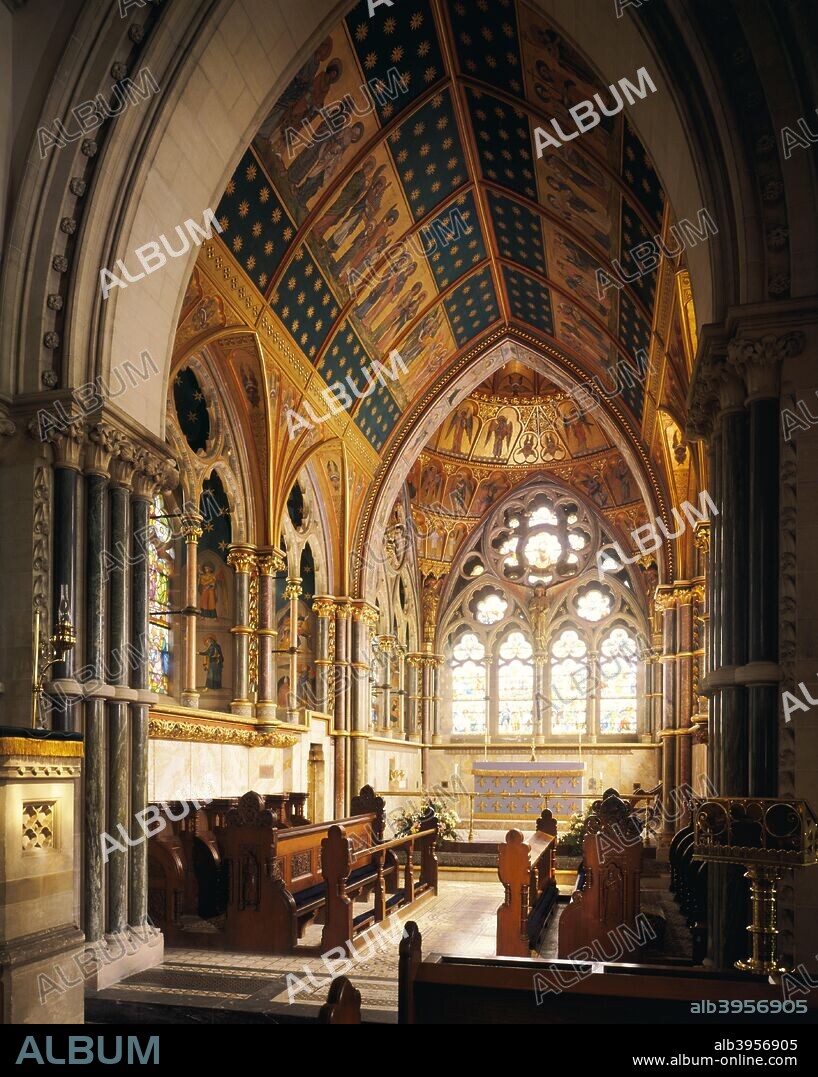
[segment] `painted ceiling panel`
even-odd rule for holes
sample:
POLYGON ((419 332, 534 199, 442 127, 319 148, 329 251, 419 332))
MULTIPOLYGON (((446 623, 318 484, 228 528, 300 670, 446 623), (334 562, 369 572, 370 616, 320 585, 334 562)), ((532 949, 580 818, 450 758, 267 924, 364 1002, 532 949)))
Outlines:
POLYGON ((510 315, 521 322, 530 324, 550 337, 554 335, 550 290, 540 281, 535 278, 504 265, 503 274, 507 294, 509 299, 510 315))
POLYGON ((216 216, 223 231, 221 237, 259 292, 263 294, 288 252, 296 233, 294 224, 252 150, 248 149, 230 181, 216 211, 216 216))
POLYGON ((540 215, 523 204, 492 190, 487 194, 499 253, 501 257, 527 267, 541 274, 546 275, 546 264, 540 215))
POLYGON ((465 91, 484 178, 518 193, 532 200, 537 199, 536 182, 533 163, 533 146, 528 117, 522 109, 508 104, 485 92, 468 87, 465 91))
MULTIPOLYGON (((318 45, 271 111, 234 173, 218 206, 223 248, 326 383, 355 376, 398 349, 406 370, 357 406, 354 419, 373 445, 380 447, 396 419, 475 339, 506 316, 515 327, 529 327, 574 362, 613 381, 617 363, 649 345, 657 274, 636 275, 629 249, 656 234, 662 226, 665 199, 649 156, 623 113, 604 118, 596 127, 536 158, 533 131, 556 120, 566 132, 576 129, 569 108, 594 97, 615 104, 614 91, 549 20, 522 0, 419 0, 378 6, 371 17, 365 0, 360 0, 318 45), (616 261, 630 281, 600 293, 599 273, 614 274, 616 261)), ((638 385, 621 395, 639 421, 643 395, 638 385)))
POLYGON ((329 285, 305 245, 300 245, 296 250, 293 258, 287 266, 276 290, 270 298, 271 307, 306 356, 313 361, 329 335, 341 308, 329 285))
POLYGON ((378 77, 388 84, 386 72, 393 67, 398 68, 409 90, 394 101, 387 100, 377 106, 381 121, 392 119, 445 74, 444 65, 434 19, 429 0, 378 6, 371 17, 366 0, 360 0, 346 18, 345 23, 361 67, 369 78, 378 77))
POLYGON ((467 168, 449 89, 434 95, 428 102, 420 107, 389 136, 388 145, 406 199, 416 222, 422 219, 468 179, 467 168))
POLYGON ((448 6, 460 72, 519 96, 523 95, 523 82, 515 5, 513 0, 457 0, 448 6))
POLYGON ((473 275, 463 284, 458 286, 446 299, 445 305, 457 344, 462 348, 473 338, 487 328, 501 316, 491 274, 488 269, 482 269, 473 275))

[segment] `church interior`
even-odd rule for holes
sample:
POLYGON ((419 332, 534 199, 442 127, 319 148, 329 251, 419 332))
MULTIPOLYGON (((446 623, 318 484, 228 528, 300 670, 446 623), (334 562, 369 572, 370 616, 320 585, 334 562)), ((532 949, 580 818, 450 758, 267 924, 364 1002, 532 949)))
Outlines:
POLYGON ((293 1023, 694 1024, 730 998, 720 1021, 809 1024, 818 1020, 818 567, 818 341, 817 10, 805 0, 313 0, 5 0, 0 6, 0 209, 0 575, 0 1014, 8 1025, 293 1023))

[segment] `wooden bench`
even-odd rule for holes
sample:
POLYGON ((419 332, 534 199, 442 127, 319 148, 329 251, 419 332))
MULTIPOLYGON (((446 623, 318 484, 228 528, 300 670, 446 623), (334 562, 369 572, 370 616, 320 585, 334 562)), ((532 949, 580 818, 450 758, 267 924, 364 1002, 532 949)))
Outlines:
POLYGON ((421 825, 419 832, 387 841, 381 841, 356 850, 343 824, 332 825, 321 844, 323 873, 326 884, 326 909, 322 940, 322 951, 345 946, 374 923, 380 923, 398 909, 413 904, 426 894, 438 894, 437 856, 435 852, 439 823, 434 815, 429 815, 421 825), (353 901, 355 890, 360 888, 362 882, 371 886, 374 903, 372 908, 355 915, 353 901), (393 869, 397 881, 399 853, 404 856, 402 885, 395 885, 391 896, 387 896, 387 878, 393 869), (414 879, 414 860, 416 848, 420 853, 419 879, 414 879))
POLYGON ((496 951, 498 955, 527 957, 538 947, 542 934, 559 895, 556 883, 556 859, 557 825, 550 810, 545 809, 537 820, 535 832, 525 841, 521 832, 513 828, 507 833, 505 842, 498 845, 498 874, 505 891, 504 901, 497 911, 496 951))
POLYGON ((427 891, 437 892, 437 863, 434 851, 438 822, 432 817, 422 833, 385 843, 385 802, 367 785, 352 801, 352 816, 342 820, 311 824, 301 817, 300 794, 262 795, 252 792, 238 798, 215 800, 186 814, 182 802, 157 805, 167 824, 149 843, 149 915, 165 933, 167 945, 279 953, 294 952, 310 922, 324 923, 326 947, 340 945, 427 891), (366 899, 373 894, 373 908, 352 916, 353 902, 366 899), (420 880, 412 877, 412 857, 416 849, 421 851, 420 880), (407 859, 399 878, 399 852, 407 859))
POLYGON ((593 802, 582 847, 582 864, 577 886, 559 921, 559 958, 568 958, 579 950, 597 944, 603 947, 611 933, 624 927, 636 932, 636 919, 640 910, 640 892, 642 859, 641 822, 627 803, 622 800, 614 790, 607 790, 602 800, 593 802))
MULTIPOLYGON (((281 828, 259 794, 247 793, 228 817, 222 840, 228 871, 228 900, 226 924, 226 946, 231 949, 278 953, 294 952, 307 925, 323 913, 326 900, 326 887, 322 869, 322 842, 333 822, 281 828)), ((377 809, 341 820, 341 824, 358 844, 368 847, 377 833, 381 830, 377 809)), ((358 893, 373 882, 372 874, 361 872, 349 884, 358 893)), ((386 874, 394 873, 395 865, 386 865, 386 874)))
MULTIPOLYGON (((165 820, 165 827, 149 844, 149 916, 164 931, 168 945, 191 945, 190 933, 183 930, 182 918, 186 917, 213 920, 225 915, 228 897, 227 878, 222 849, 222 834, 226 827, 227 814, 238 806, 239 797, 183 802, 163 802, 152 805, 165 820)), ((264 809, 272 812, 273 824, 277 829, 304 826, 308 823, 304 815, 307 793, 266 794, 261 797, 264 809)))
MULTIPOLYGON (((525 958, 482 959, 434 954, 423 960, 421 935, 415 922, 407 922, 399 949, 398 1024, 603 1024, 692 1023, 708 1019, 691 1010, 691 1004, 726 999, 782 1001, 781 988, 759 975, 634 964, 613 964, 525 958)), ((717 1024, 759 1024, 758 1014, 717 1014, 717 1024)), ((815 1002, 809 1004, 812 1016, 775 1014, 774 1024, 816 1021, 815 1002)))

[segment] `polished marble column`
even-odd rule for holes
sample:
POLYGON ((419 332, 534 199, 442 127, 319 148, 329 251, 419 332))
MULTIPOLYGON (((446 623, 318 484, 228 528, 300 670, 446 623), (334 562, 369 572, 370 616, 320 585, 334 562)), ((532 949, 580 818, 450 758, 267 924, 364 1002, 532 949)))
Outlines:
POLYGON ((106 608, 108 562, 107 533, 109 467, 117 442, 116 430, 101 422, 91 429, 85 453, 84 479, 85 535, 85 574, 84 663, 88 676, 84 680, 84 757, 83 777, 84 811, 83 913, 82 924, 87 942, 95 942, 102 938, 105 929, 104 882, 101 836, 106 827, 105 782, 105 701, 110 692, 106 683, 106 645, 107 631, 106 608))
MULTIPOLYGON (((61 604, 65 599, 67 615, 74 626, 78 623, 77 569, 80 537, 79 512, 80 459, 84 434, 82 424, 77 421, 66 426, 52 441, 54 460, 53 491, 52 604, 52 629, 61 618, 61 604)), ((73 693, 76 654, 73 649, 66 652, 62 660, 54 664, 48 678, 64 690, 49 697, 51 729, 73 732, 79 728, 78 704, 73 693)))
POLYGON ((287 721, 293 724, 297 724, 299 703, 298 694, 298 664, 300 640, 299 633, 299 621, 298 604, 302 593, 301 578, 296 576, 288 576, 284 596, 289 605, 289 634, 290 642, 288 668, 289 691, 288 696, 287 721))
POLYGON ((396 640, 393 636, 383 635, 378 638, 379 651, 381 658, 379 673, 380 681, 379 687, 381 708, 380 719, 380 733, 387 736, 392 734, 393 728, 391 720, 393 661, 396 640))
POLYGON ((131 510, 133 533, 133 545, 130 590, 130 611, 132 656, 130 685, 138 697, 130 703, 131 765, 130 836, 138 841, 130 850, 128 884, 128 923, 134 927, 147 923, 148 873, 148 844, 141 838, 145 835, 138 822, 148 805, 148 728, 150 703, 155 698, 149 690, 149 553, 152 529, 150 518, 157 477, 156 461, 142 454, 134 476, 131 510))
MULTIPOLYGON (((113 555, 110 562, 108 624, 108 681, 115 689, 115 695, 107 704, 108 735, 107 772, 107 833, 112 836, 130 832, 129 733, 129 703, 137 695, 128 687, 132 654, 129 633, 129 564, 131 556, 131 528, 130 495, 135 456, 134 448, 121 441, 111 467, 111 484, 109 492, 110 545, 113 555)), ((121 933, 125 928, 128 916, 128 852, 120 849, 111 849, 107 865, 108 934, 121 933)))
POLYGON ((352 606, 350 675, 351 679, 351 704, 352 726, 350 738, 350 783, 353 793, 357 793, 367 781, 367 752, 370 732, 371 696, 371 639, 378 620, 378 610, 361 601, 355 601, 352 606))
POLYGON ((198 543, 203 534, 202 519, 199 515, 186 515, 182 521, 182 534, 185 540, 185 548, 184 635, 184 661, 182 703, 188 707, 197 708, 199 703, 199 694, 197 689, 198 649, 197 640, 198 594, 198 543))
POLYGON ((280 717, 277 712, 276 668, 277 631, 276 612, 276 573, 284 569, 285 563, 281 552, 274 550, 259 550, 257 559, 258 577, 258 626, 256 631, 258 660, 258 688, 256 708, 256 718, 271 723, 280 717))
POLYGON ((350 664, 350 623, 352 608, 349 598, 341 598, 336 601, 335 614, 335 689, 334 712, 334 813, 336 818, 344 817, 348 800, 348 743, 350 739, 350 693, 351 687, 350 664))
POLYGON ((233 655, 233 699, 230 706, 232 713, 244 716, 252 716, 253 705, 249 697, 249 641, 252 630, 250 624, 250 574, 255 566, 255 552, 251 546, 232 545, 228 554, 227 562, 234 570, 234 623, 231 631, 234 640, 233 655))
POLYGON ((330 624, 334 616, 335 606, 333 597, 321 595, 314 598, 312 609, 316 616, 316 641, 315 656, 316 678, 316 709, 325 714, 331 713, 330 689, 332 662, 330 655, 330 624))

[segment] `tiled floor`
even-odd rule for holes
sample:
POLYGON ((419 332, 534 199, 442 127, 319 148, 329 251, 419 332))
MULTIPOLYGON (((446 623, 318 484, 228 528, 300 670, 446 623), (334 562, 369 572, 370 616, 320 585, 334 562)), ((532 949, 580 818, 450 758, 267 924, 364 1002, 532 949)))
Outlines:
MULTIPOLYGON (((277 957, 271 955, 178 949, 166 949, 164 965, 133 977, 99 994, 99 999, 149 1003, 161 1002, 188 1007, 212 1007, 217 1004, 219 1009, 279 1013, 291 1006, 300 1014, 307 1006, 312 1013, 325 1001, 330 981, 330 972, 320 955, 320 927, 311 927, 303 940, 310 953, 277 957)), ((364 1019, 394 1023, 397 1009, 397 951, 404 921, 416 920, 422 934, 424 955, 434 952, 475 956, 495 956, 496 909, 502 899, 502 890, 496 878, 485 882, 447 880, 441 879, 439 896, 430 898, 415 909, 403 912, 369 940, 346 973, 361 992, 364 1019)))

